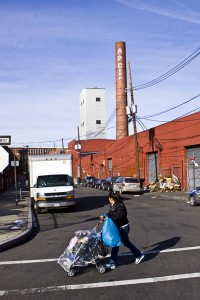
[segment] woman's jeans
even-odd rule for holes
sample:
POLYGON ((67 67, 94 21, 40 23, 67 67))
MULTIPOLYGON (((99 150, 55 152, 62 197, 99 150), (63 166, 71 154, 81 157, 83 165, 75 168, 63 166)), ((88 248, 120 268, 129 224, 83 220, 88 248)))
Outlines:
MULTIPOLYGON (((126 225, 126 226, 119 228, 120 236, 121 234, 122 243, 128 248, 129 248, 133 255, 137 258, 141 256, 142 254, 130 241, 128 235, 130 228, 129 224, 126 225)), ((116 263, 119 249, 119 247, 113 247, 111 251, 111 256, 109 260, 109 263, 116 263)))

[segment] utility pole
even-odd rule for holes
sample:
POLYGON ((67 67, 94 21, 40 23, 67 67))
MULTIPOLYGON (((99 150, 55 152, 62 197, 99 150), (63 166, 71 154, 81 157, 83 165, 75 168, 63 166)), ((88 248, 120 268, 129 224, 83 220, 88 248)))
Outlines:
POLYGON ((62 151, 61 149, 60 154, 65 154, 64 145, 64 141, 62 137, 62 151))
POLYGON ((80 138, 79 129, 79 125, 77 129, 78 129, 78 144, 79 158, 80 173, 80 179, 82 182, 82 173, 81 158, 81 149, 80 138))
POLYGON ((18 206, 18 202, 17 189, 17 182, 16 167, 16 156, 15 158, 16 153, 16 149, 14 149, 14 173, 15 187, 15 194, 16 202, 16 206, 18 206))
POLYGON ((131 103, 131 114, 133 122, 134 137, 135 145, 135 153, 136 171, 136 177, 140 179, 139 161, 139 157, 138 140, 137 132, 136 121, 136 107, 134 103, 134 97, 133 93, 132 78, 131 71, 130 62, 128 63, 129 69, 130 85, 131 103))
POLYGON ((26 145, 26 187, 28 187, 28 183, 29 173, 28 175, 29 169, 28 163, 29 159, 29 147, 30 146, 26 145))

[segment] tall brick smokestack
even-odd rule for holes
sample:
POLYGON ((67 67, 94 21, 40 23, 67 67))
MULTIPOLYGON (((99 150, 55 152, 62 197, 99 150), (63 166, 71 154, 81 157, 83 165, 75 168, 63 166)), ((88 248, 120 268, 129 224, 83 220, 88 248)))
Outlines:
POLYGON ((126 113, 127 99, 127 85, 126 64, 126 46, 125 42, 120 41, 115 43, 115 53, 116 75, 116 139, 120 139, 124 137, 128 136, 128 121, 126 113))

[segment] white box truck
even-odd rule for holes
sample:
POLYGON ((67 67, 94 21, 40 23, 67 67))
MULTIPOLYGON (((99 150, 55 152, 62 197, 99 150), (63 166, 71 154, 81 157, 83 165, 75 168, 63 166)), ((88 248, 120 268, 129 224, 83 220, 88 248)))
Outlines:
POLYGON ((72 154, 55 154, 49 155, 29 155, 29 174, 30 196, 34 204, 34 207, 37 213, 41 213, 41 209, 65 208, 69 207, 73 210, 75 210, 76 203, 74 193, 74 188, 72 168, 72 154))

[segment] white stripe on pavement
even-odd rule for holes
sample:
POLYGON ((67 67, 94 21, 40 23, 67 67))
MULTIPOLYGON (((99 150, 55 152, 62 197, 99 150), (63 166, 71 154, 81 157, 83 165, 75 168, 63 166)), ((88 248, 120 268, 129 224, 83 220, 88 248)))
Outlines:
MULTIPOLYGON (((194 247, 176 248, 172 249, 160 250, 151 250, 143 252, 146 255, 165 253, 176 252, 187 251, 196 250, 200 250, 200 246, 194 246, 194 247)), ((0 262, 0 265, 4 265, 21 264, 25 264, 38 263, 53 262, 58 260, 58 258, 54 258, 50 259, 46 259, 28 260, 8 261, 4 261, 0 262)), ((133 254, 129 252, 127 252, 119 254, 119 256, 129 256, 133 254)), ((109 255, 106 256, 110 256, 110 253, 109 255)))
POLYGON ((26 260, 10 261, 4 261, 0 262, 0 265, 5 265, 20 264, 28 264, 35 263, 50 262, 56 261, 59 259, 54 258, 52 259, 44 259, 30 260, 26 260))
POLYGON ((88 289, 97 288, 103 288, 107 287, 131 285, 144 284, 151 283, 164 282, 178 280, 189 279, 194 278, 198 278, 200 277, 200 273, 193 273, 189 274, 184 274, 167 276, 159 277, 148 278, 138 279, 128 280, 109 282, 105 282, 93 283, 74 285, 70 285, 54 286, 44 287, 16 290, 4 290, 0 291, 0 296, 11 295, 17 295, 32 294, 39 293, 56 292, 68 290, 88 289))

